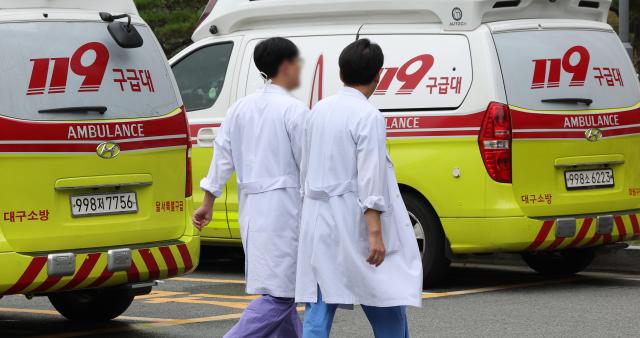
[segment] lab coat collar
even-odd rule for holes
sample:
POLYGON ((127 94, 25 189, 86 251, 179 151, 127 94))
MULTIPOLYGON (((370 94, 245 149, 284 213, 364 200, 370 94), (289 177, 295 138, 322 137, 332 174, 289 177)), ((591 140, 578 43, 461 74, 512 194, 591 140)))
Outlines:
POLYGON ((351 87, 344 86, 341 90, 340 88, 339 94, 344 95, 346 95, 362 99, 366 101, 368 101, 368 99, 363 93, 358 90, 351 87))
POLYGON ((289 92, 281 86, 270 83, 269 83, 265 85, 264 90, 265 93, 271 93, 284 94, 290 96, 291 96, 291 93, 289 92))

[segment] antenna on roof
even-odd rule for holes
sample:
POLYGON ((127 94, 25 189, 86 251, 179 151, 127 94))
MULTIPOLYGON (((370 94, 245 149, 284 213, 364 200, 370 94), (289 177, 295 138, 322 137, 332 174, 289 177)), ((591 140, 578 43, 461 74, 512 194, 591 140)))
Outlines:
POLYGON ((363 28, 365 24, 362 24, 359 28, 356 35, 356 41, 359 40, 360 36, 360 32, 362 28, 363 28))

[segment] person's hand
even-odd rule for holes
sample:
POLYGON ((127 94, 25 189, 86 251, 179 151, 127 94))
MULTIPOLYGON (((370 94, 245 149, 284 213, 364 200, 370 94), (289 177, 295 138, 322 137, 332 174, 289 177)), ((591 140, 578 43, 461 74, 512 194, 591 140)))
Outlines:
POLYGON ((369 233, 369 254, 367 260, 368 263, 376 267, 380 266, 383 262, 385 258, 386 253, 384 244, 381 233, 377 232, 378 233, 369 233))
POLYGON ((193 215, 192 220, 193 225, 200 231, 209 224, 212 218, 212 209, 205 206, 201 206, 201 207, 197 209, 193 215))

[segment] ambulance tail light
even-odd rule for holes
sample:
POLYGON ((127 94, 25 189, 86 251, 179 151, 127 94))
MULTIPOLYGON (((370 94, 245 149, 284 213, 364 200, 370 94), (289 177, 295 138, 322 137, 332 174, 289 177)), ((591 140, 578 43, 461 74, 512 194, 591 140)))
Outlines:
POLYGON ((195 26, 196 28, 200 26, 212 12, 217 2, 217 0, 209 0, 195 26))
POLYGON ((487 108, 480 132, 478 140, 480 150, 484 164, 489 175, 493 180, 503 183, 512 183, 512 132, 510 111, 508 106, 504 104, 495 102, 491 102, 487 108))

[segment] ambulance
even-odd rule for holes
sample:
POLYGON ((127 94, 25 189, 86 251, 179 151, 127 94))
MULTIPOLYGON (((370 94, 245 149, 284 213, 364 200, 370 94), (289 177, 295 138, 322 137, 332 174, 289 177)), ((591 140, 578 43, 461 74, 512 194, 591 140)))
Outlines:
POLYGON ((48 296, 53 306, 65 317, 79 321, 104 321, 117 317, 129 307, 135 296, 148 293, 158 280, 188 273, 196 267, 199 258, 200 240, 190 221, 192 206, 191 191, 190 146, 185 111, 173 75, 162 50, 149 26, 143 23, 132 0, 94 0, 5 0, 0 3, 0 72, 0 192, 0 297, 9 295, 48 296))
MULTIPOLYGON (((311 107, 319 100, 335 93, 340 87, 338 57, 343 47, 361 37, 380 44, 386 56, 380 83, 371 100, 386 116, 389 153, 395 166, 402 196, 408 209, 423 258, 425 286, 443 280, 452 258, 461 254, 520 253, 528 265, 542 274, 573 274, 587 267, 599 249, 623 246, 617 243, 640 237, 638 218, 640 208, 640 90, 637 74, 616 33, 606 22, 610 0, 295 0, 211 0, 193 36, 193 44, 170 60, 187 110, 193 146, 194 183, 205 176, 212 156, 212 144, 227 109, 234 101, 259 89, 264 84, 251 59, 256 43, 271 36, 285 36, 298 45, 305 62, 302 87, 293 94, 311 107)), ((204 244, 239 245, 237 185, 231 181, 216 207, 213 224, 202 233, 204 244)), ((195 205, 203 199, 203 192, 194 192, 195 205)))

